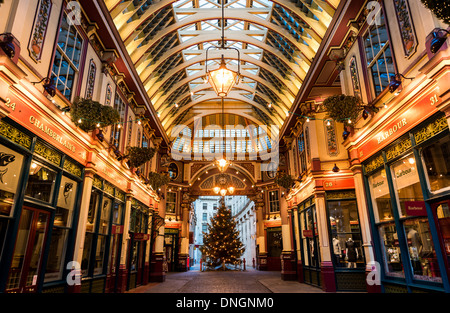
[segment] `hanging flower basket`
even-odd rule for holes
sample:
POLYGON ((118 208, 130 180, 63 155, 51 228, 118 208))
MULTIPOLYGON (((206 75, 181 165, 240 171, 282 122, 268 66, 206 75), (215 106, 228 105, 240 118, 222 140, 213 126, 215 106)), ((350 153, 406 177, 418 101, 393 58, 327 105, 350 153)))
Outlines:
POLYGON ((290 190, 295 184, 295 180, 292 176, 282 173, 284 174, 277 174, 277 175, 274 180, 275 183, 281 187, 285 188, 286 190, 290 190))
POLYGON ((159 189, 160 188, 170 182, 170 177, 164 174, 154 172, 150 172, 148 176, 148 182, 154 191, 158 191, 159 189))
POLYGON ((437 18, 447 24, 450 24, 450 0, 421 0, 425 7, 429 9, 437 18))
POLYGON ((328 114, 329 118, 330 118, 337 122, 341 122, 345 124, 350 124, 356 120, 359 114, 364 108, 361 101, 359 97, 344 95, 334 95, 327 98, 323 101, 323 105, 328 114))
POLYGON ((70 112, 71 120, 81 129, 87 132, 92 131, 100 126, 100 128, 106 127, 114 124, 120 122, 120 116, 119 112, 115 109, 109 106, 103 105, 99 102, 88 99, 84 99, 80 98, 73 103, 71 107, 70 112))
POLYGON ((156 150, 155 148, 139 147, 129 147, 128 150, 128 154, 125 156, 128 158, 129 162, 131 168, 137 168, 142 165, 151 160, 155 154, 156 150))

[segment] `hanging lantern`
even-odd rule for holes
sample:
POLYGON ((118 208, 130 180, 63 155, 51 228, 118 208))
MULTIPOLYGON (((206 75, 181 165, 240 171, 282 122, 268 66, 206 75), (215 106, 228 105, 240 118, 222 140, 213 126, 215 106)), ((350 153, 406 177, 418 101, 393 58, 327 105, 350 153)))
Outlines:
POLYGON ((208 79, 217 95, 221 97, 226 97, 230 91, 237 81, 239 76, 238 72, 228 69, 225 62, 224 56, 222 55, 221 63, 218 69, 207 72, 208 79))

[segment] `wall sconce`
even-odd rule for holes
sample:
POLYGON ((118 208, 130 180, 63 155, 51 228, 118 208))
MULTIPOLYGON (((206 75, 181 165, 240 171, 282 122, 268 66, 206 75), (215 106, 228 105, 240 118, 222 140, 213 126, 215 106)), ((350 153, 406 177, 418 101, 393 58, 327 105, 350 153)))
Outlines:
POLYGON ((44 82, 44 84, 43 86, 45 91, 52 97, 54 97, 56 94, 56 87, 54 84, 54 77, 52 78, 44 77, 41 81, 37 82, 32 82, 33 85, 44 82))
POLYGON ((343 135, 343 139, 346 140, 350 134, 351 133, 347 130, 344 130, 343 135))
POLYGON ((430 50, 433 54, 437 52, 442 46, 445 42, 450 34, 450 32, 445 29, 439 29, 436 31, 432 32, 433 39, 431 41, 430 50), (446 34, 441 34, 441 32, 446 32, 446 34))
POLYGON ((14 58, 15 54, 15 47, 13 42, 14 38, 14 36, 10 33, 2 33, 4 34, 0 34, 0 36, 3 36, 2 40, 0 42, 0 47, 10 59, 14 58))
POLYGON ((334 165, 334 166, 332 170, 332 171, 336 173, 340 171, 339 167, 335 164, 334 165))
MULTIPOLYGON (((392 94, 393 93, 398 89, 401 84, 401 78, 406 79, 413 80, 414 78, 405 77, 403 74, 397 74, 395 75, 391 75, 390 80, 389 86, 389 90, 392 94)), ((399 95, 397 94, 401 91, 397 91, 396 95, 399 95)))
POLYGON ((101 129, 99 129, 97 134, 96 135, 96 136, 100 142, 103 142, 104 141, 104 137, 103 132, 101 129))

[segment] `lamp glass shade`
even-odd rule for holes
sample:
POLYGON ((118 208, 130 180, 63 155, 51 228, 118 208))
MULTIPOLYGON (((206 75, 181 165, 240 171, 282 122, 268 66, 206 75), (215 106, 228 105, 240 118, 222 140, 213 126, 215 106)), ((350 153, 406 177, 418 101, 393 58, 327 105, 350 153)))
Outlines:
POLYGON ((234 193, 235 189, 233 186, 231 186, 227 188, 229 193, 232 194, 234 193))
POLYGON ((218 160, 217 159, 216 164, 217 166, 220 171, 220 172, 224 172, 228 167, 229 163, 226 159, 222 158, 218 160))
POLYGON ((221 188, 220 193, 221 196, 225 196, 227 194, 227 190, 226 189, 222 189, 221 188))
POLYGON ((215 194, 219 194, 220 190, 220 187, 217 187, 217 186, 213 188, 213 190, 215 194))
POLYGON ((224 60, 222 55, 222 60, 221 64, 219 68, 208 72, 208 80, 211 84, 214 90, 218 96, 223 97, 227 96, 227 95, 236 82, 238 77, 238 73, 227 68, 224 60))

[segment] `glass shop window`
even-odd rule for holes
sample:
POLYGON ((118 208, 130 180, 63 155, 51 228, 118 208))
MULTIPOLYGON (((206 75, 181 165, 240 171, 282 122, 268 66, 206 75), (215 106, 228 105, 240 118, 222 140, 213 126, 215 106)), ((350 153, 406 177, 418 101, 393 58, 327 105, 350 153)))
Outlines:
POLYGON ((393 220, 392 208, 391 201, 391 197, 389 193, 388 181, 386 175, 386 173, 384 169, 376 172, 368 178, 371 194, 374 212, 376 222, 383 222, 393 220))
POLYGON ((25 195, 29 196, 36 199, 47 202, 51 202, 55 186, 56 172, 51 170, 47 167, 35 161, 32 161, 29 174, 25 195))
POLYGON ((400 221, 402 222, 407 241, 408 252, 414 277, 416 279, 440 282, 442 281, 441 277, 435 256, 435 251, 428 221, 426 209, 417 171, 416 164, 413 154, 410 154, 405 157, 393 163, 391 167, 394 187, 396 191, 397 201, 397 205, 399 209, 400 221))
POLYGON ((0 216, 9 216, 12 214, 15 196, 22 171, 23 159, 22 155, 0 144, 0 216))
POLYGON ((328 201, 328 206, 331 230, 332 242, 332 250, 336 266, 338 267, 357 268, 365 267, 365 263, 362 251, 362 243, 359 220, 356 202, 355 200, 340 200, 336 201, 328 201))
POLYGON ((450 187, 450 135, 448 135, 439 140, 432 143, 426 147, 421 151, 422 159, 424 166, 425 172, 428 179, 428 184, 430 192, 438 192, 446 188, 450 187))
POLYGON ((269 192, 269 210, 271 213, 274 212, 279 212, 279 199, 278 190, 274 190, 269 192))
POLYGON ((400 256, 401 255, 399 241, 396 227, 394 223, 386 223, 378 226, 380 239, 383 247, 383 258, 385 270, 386 274, 390 276, 399 277, 404 277, 404 268, 400 256))
POLYGON ((176 205, 176 193, 174 192, 167 192, 166 210, 166 213, 175 213, 176 205))
POLYGON ((62 274, 65 267, 64 263, 67 246, 68 235, 72 225, 73 214, 76 198, 78 183, 64 176, 63 175, 61 182, 58 198, 57 207, 55 213, 54 224, 52 232, 48 259, 45 274, 44 282, 48 282, 62 279, 62 274))

